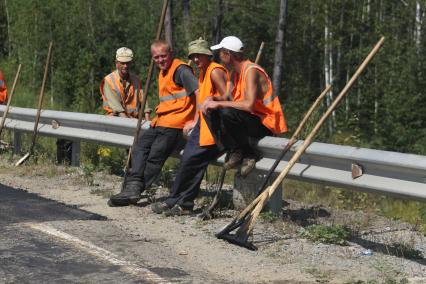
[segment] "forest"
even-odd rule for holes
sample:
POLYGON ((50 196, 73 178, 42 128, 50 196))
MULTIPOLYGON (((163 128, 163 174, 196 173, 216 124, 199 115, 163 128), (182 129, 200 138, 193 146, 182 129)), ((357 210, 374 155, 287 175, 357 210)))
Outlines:
MULTIPOLYGON (((188 41, 203 37, 213 45, 229 34, 237 36, 245 43, 247 57, 254 60, 261 42, 266 43, 260 62, 273 80, 275 90, 280 97, 291 133, 310 105, 329 83, 333 87, 322 107, 323 111, 345 85, 365 57, 382 35, 386 38, 384 45, 322 130, 317 140, 323 142, 426 155, 426 52, 425 22, 426 1, 402 0, 313 0, 307 1, 285 0, 170 0, 166 18, 164 36, 172 45, 177 57, 186 59, 188 41)), ((154 39, 162 7, 162 1, 134 0, 0 0, 0 65, 10 86, 18 65, 22 63, 22 72, 12 106, 35 107, 40 86, 49 42, 54 44, 44 108, 102 114, 99 81, 114 68, 115 51, 122 46, 130 47, 135 53, 134 71, 145 82, 150 61, 150 42, 154 39)), ((151 106, 158 102, 155 82, 147 94, 151 106)))

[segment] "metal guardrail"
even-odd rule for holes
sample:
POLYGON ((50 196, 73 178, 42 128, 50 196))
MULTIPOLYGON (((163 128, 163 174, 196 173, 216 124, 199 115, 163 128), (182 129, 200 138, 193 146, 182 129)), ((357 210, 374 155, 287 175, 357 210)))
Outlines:
MULTIPOLYGON (((312 143, 298 162, 289 173, 289 177, 305 181, 330 185, 368 192, 426 201, 426 156, 360 148, 321 143, 312 143), (353 180, 351 167, 355 165, 362 168, 362 175, 353 180)), ((38 129, 40 135, 69 139, 76 142, 86 141, 122 147, 131 147, 134 131, 137 121, 133 119, 70 112, 42 110, 38 129), (54 125, 60 125, 56 129, 54 125)), ((6 129, 22 132, 33 132, 36 109, 31 109, 12 107, 5 124, 6 129)), ((288 140, 283 138, 267 137, 259 141, 258 146, 265 156, 255 165, 258 170, 268 170, 288 140)), ((276 171, 280 172, 292 155, 303 142, 299 141, 279 164, 276 171)), ((2 116, 6 106, 0 106, 0 113, 2 116)), ((146 129, 150 126, 146 122, 141 128, 146 129)), ((223 162, 223 156, 217 162, 223 162)))

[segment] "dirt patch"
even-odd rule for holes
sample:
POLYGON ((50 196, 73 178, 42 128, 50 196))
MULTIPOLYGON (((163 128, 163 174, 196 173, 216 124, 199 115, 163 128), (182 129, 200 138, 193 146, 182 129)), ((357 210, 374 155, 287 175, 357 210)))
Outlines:
MULTIPOLYGON (((202 221, 195 216, 166 217, 152 213, 148 205, 152 201, 153 197, 143 199, 137 206, 114 208, 108 207, 106 203, 109 196, 119 189, 122 178, 102 173, 89 174, 80 169, 55 166, 25 165, 16 169, 4 160, 0 165, 0 182, 5 185, 26 190, 44 197, 62 202, 107 217, 110 224, 131 235, 167 248, 171 252, 167 259, 157 258, 150 265, 154 267, 167 265, 188 271, 202 271, 234 283, 364 283, 375 280, 371 283, 405 283, 400 281, 405 278, 411 283, 426 283, 426 250, 425 237, 419 233, 410 225, 370 214, 332 209, 327 207, 302 204, 291 200, 285 200, 282 219, 264 213, 257 221, 252 240, 259 250, 251 251, 217 239, 214 234, 230 221, 238 212, 231 210, 221 210, 215 220, 202 221), (301 237, 301 232, 311 224, 342 224, 351 228, 353 234, 346 246, 313 242, 301 237)), ((159 188, 154 198, 160 198, 168 193, 166 188, 159 188)), ((205 198, 200 199, 200 203, 206 203, 205 198)))

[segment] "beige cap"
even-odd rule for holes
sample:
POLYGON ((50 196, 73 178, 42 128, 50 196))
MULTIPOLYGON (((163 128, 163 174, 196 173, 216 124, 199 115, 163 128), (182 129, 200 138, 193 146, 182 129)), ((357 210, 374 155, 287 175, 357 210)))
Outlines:
POLYGON ((116 60, 120 62, 128 62, 132 61, 133 57, 133 53, 132 50, 126 47, 120 47, 116 52, 116 60))
POLYGON ((200 37, 199 39, 192 41, 188 44, 188 57, 193 54, 203 54, 207 55, 212 56, 212 53, 208 47, 208 44, 206 40, 204 40, 200 37))

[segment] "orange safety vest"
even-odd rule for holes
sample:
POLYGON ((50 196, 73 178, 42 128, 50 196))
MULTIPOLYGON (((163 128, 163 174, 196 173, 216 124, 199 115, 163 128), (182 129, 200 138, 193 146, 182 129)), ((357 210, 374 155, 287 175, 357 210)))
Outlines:
POLYGON ((173 59, 172 63, 169 69, 165 71, 160 70, 158 80, 159 98, 160 102, 156 109, 156 115, 151 124, 152 127, 159 126, 173 128, 183 129, 186 122, 193 120, 196 109, 195 104, 195 96, 192 94, 188 94, 184 88, 176 85, 174 82, 173 77, 176 70, 182 64, 188 65, 179 59, 173 59))
POLYGON ((0 71, 0 104, 6 104, 7 102, 7 90, 6 83, 4 77, 4 76, 1 70, 0 71))
MULTIPOLYGON (((202 70, 200 73, 199 82, 199 93, 197 103, 200 106, 208 96, 220 96, 220 93, 214 87, 213 83, 211 79, 211 72, 217 68, 221 69, 227 73, 226 69, 221 65, 215 62, 211 62, 208 67, 204 75, 202 70)), ((200 130, 200 138, 199 142, 200 146, 214 145, 215 141, 206 122, 203 114, 201 110, 199 110, 200 130)))
POLYGON ((267 80, 268 84, 268 90, 265 95, 261 98, 256 98, 254 107, 252 113, 260 118, 263 125, 268 128, 271 132, 275 134, 279 134, 287 132, 287 127, 285 119, 280 102, 278 96, 274 96, 271 81, 269 77, 263 69, 258 65, 248 60, 242 66, 241 74, 240 74, 237 82, 237 78, 234 78, 234 83, 235 87, 232 95, 234 101, 244 100, 245 95, 246 79, 246 74, 249 69, 254 68, 260 71, 264 75, 267 80))
POLYGON ((108 115, 113 115, 113 111, 109 106, 108 101, 103 91, 105 82, 108 85, 115 95, 120 98, 121 105, 124 109, 126 114, 130 117, 138 118, 138 111, 140 104, 141 83, 139 79, 136 75, 129 74, 130 81, 130 85, 126 95, 122 84, 121 79, 117 71, 114 71, 108 75, 101 81, 100 86, 100 91, 102 95, 103 103, 103 107, 107 112, 108 115))

